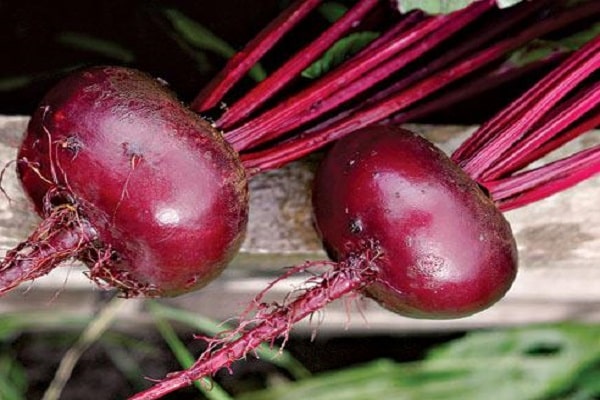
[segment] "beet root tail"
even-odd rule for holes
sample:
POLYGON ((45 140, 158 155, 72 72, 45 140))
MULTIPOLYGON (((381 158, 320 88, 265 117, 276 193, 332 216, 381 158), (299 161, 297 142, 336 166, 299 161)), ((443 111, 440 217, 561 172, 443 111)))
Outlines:
POLYGON ((133 396, 128 400, 147 400, 158 399, 176 390, 189 386, 195 381, 205 377, 210 377, 223 368, 228 368, 236 361, 243 358, 263 343, 271 343, 279 337, 286 338, 294 324, 320 310, 332 301, 360 291, 374 281, 376 274, 376 268, 371 257, 366 256, 338 264, 332 270, 311 278, 306 282, 309 286, 291 301, 284 305, 260 303, 256 305, 257 311, 253 318, 241 320, 239 327, 218 337, 208 339, 209 347, 189 369, 172 373, 152 387, 133 396))
POLYGON ((40 224, 32 234, 15 248, 8 251, 0 263, 0 295, 7 293, 23 282, 35 279, 48 273, 62 261, 76 256, 86 249, 88 244, 92 241, 95 235, 93 230, 86 220, 82 219, 76 209, 69 205, 64 205, 55 208, 40 224))

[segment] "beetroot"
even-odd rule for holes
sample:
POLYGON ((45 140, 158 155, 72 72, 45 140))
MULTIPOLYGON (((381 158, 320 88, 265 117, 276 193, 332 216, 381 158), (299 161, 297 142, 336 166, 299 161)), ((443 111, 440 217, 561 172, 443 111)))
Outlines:
POLYGON ((375 263, 378 270, 377 279, 366 288, 366 293, 386 307, 400 314, 428 318, 456 318, 480 311, 501 298, 510 286, 516 274, 517 252, 509 224, 479 186, 445 155, 427 141, 405 130, 389 127, 371 127, 356 132, 336 144, 325 159, 315 179, 313 202, 316 227, 330 256, 337 261, 347 259, 373 245, 380 254, 375 263))
POLYGON ((182 106, 175 96, 158 81, 137 71, 113 67, 97 67, 74 74, 62 81, 47 94, 33 116, 18 156, 18 174, 39 215, 47 219, 30 240, 6 255, 2 268, 2 293, 23 280, 43 275, 61 259, 75 256, 90 266, 90 278, 119 288, 127 295, 170 296, 199 288, 217 276, 236 253, 244 234, 247 221, 247 188, 245 172, 236 154, 218 132, 210 124, 182 106), (33 254, 38 256, 37 262, 30 262, 33 254))

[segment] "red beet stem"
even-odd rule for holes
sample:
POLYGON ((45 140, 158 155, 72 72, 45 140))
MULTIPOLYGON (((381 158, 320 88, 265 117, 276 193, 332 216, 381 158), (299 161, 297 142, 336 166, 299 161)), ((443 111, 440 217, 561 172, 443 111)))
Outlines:
POLYGON ((479 78, 466 82, 448 92, 431 99, 405 111, 395 114, 385 121, 386 124, 396 125, 412 121, 416 121, 443 109, 453 106, 487 91, 496 88, 560 61, 564 59, 566 53, 555 53, 551 57, 518 67, 504 68, 500 69, 484 75, 479 78))
POLYGON ((338 264, 336 268, 319 276, 308 280, 312 285, 288 304, 271 306, 262 304, 269 309, 260 308, 252 320, 242 321, 239 328, 233 331, 223 339, 210 339, 209 349, 187 370, 173 373, 149 389, 133 396, 129 400, 146 400, 157 399, 178 389, 189 386, 196 380, 214 375, 219 370, 230 367, 233 362, 243 358, 263 342, 271 343, 279 337, 286 337, 294 324, 319 310, 323 309, 327 304, 348 294, 359 291, 374 281, 376 274, 372 260, 367 257, 362 257, 352 262, 338 264))
POLYGON ((442 18, 432 18, 422 21, 407 32, 405 30, 414 24, 415 20, 422 17, 419 13, 414 13, 398 22, 393 28, 362 51, 336 69, 315 82, 307 88, 283 101, 272 109, 236 128, 227 133, 227 140, 239 149, 246 149, 259 143, 269 140, 306 122, 306 120, 296 122, 296 115, 302 115, 310 117, 316 113, 321 114, 321 101, 334 93, 338 93, 347 86, 349 82, 361 76, 377 65, 396 54, 428 33, 442 26, 442 18))
POLYGON ((77 212, 72 206, 61 206, 53 210, 27 239, 15 248, 7 252, 0 265, 0 295, 4 294, 23 282, 35 279, 48 273, 62 261, 76 256, 87 249, 89 244, 95 238, 95 232, 87 222, 79 217, 77 212))
MULTIPOLYGON (((347 101, 356 97, 437 46, 493 7, 493 2, 476 2, 470 7, 451 14, 428 19, 407 31, 403 29, 389 39, 387 34, 382 37, 382 44, 362 52, 356 57, 333 73, 316 82, 303 91, 249 122, 232 132, 228 139, 234 142, 234 148, 242 151, 274 139, 293 129, 313 120, 347 101)), ((408 20, 404 19, 399 25, 408 20)))
POLYGON ((222 100, 226 94, 258 61, 268 51, 288 32, 320 4, 322 0, 297 0, 270 23, 249 42, 244 49, 233 56, 221 71, 197 96, 191 104, 191 108, 197 112, 201 112, 216 106, 222 100))
POLYGON ((217 126, 222 129, 229 129, 245 118, 293 79, 304 69, 346 33, 353 28, 378 4, 378 0, 361 0, 352 8, 308 46, 299 51, 278 69, 230 107, 217 122, 217 126))
POLYGON ((492 163, 496 162, 512 145, 567 93, 596 69, 600 62, 598 51, 600 47, 600 37, 597 37, 577 51, 557 68, 547 75, 517 100, 486 123, 454 152, 452 159, 460 165, 474 178, 480 177, 492 163))
POLYGON ((564 144, 585 133, 599 126, 600 126, 600 108, 597 108, 592 114, 592 115, 575 124, 567 130, 554 137, 539 147, 534 149, 517 164, 514 167, 515 170, 522 168, 534 161, 539 159, 554 150, 560 147, 564 144))
POLYGON ((521 143, 516 143, 512 149, 502 158, 498 160, 496 164, 491 165, 482 176, 482 181, 498 179, 521 168, 524 160, 530 162, 535 160, 528 156, 534 151, 538 149, 545 144, 588 112, 600 104, 600 81, 587 89, 584 94, 576 96, 575 101, 569 103, 569 107, 564 109, 541 127, 528 134, 521 143))
MULTIPOLYGON (((509 37, 481 50, 475 54, 440 72, 423 80, 388 98, 358 110, 353 114, 341 119, 333 124, 314 131, 307 131, 272 148, 242 155, 242 162, 251 174, 278 167, 310 153, 360 128, 378 122, 426 97, 430 94, 453 82, 498 59, 510 51, 537 37, 568 25, 573 22, 590 16, 590 8, 580 6, 569 9, 550 19, 544 20, 527 28, 514 37, 509 37)), ((595 3, 597 11, 600 11, 600 3, 595 3)))
POLYGON ((483 183, 501 211, 505 211, 524 206, 564 190, 600 172, 600 144, 591 148, 579 152, 569 157, 564 158, 536 169, 525 171, 507 178, 483 183))
MULTIPOLYGON (((486 43, 504 33, 509 31, 529 17, 535 12, 541 9, 547 1, 543 0, 541 1, 529 2, 504 12, 503 17, 499 21, 495 20, 494 26, 485 26, 483 30, 476 33, 472 33, 470 39, 463 41, 459 44, 430 62, 427 65, 377 93, 371 98, 367 99, 367 103, 372 103, 390 96, 428 76, 432 75, 462 58, 468 56, 478 49, 486 43)), ((477 87, 475 83, 468 85, 468 90, 477 87)))

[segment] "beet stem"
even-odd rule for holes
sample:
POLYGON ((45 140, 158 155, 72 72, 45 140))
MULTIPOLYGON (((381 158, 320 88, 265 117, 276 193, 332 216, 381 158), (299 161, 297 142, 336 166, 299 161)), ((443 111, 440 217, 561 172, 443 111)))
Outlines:
POLYGON ((529 162, 536 160, 529 157, 532 152, 538 149, 559 133, 599 104, 600 104, 600 82, 590 87, 582 96, 578 95, 569 107, 556 114, 552 119, 536 130, 528 134, 524 139, 522 143, 517 143, 506 156, 498 160, 496 164, 491 165, 482 176, 482 181, 497 179, 521 168, 525 159, 529 162))
POLYGON ((291 58, 272 74, 256 86, 252 90, 231 106, 217 122, 217 126, 221 129, 227 130, 245 118, 293 79, 304 69, 346 33, 356 26, 364 16, 378 4, 378 0, 361 0, 329 28, 318 38, 291 58))
POLYGON ((371 69, 416 41, 422 36, 439 28, 444 20, 437 18, 432 18, 422 21, 407 32, 404 30, 414 24, 415 20, 421 17, 420 13, 413 13, 403 19, 381 37, 336 69, 325 75, 302 91, 290 97, 264 113, 227 133, 228 141, 234 145, 240 151, 274 138, 322 114, 322 106, 320 102, 334 93, 338 93, 352 81, 360 77, 371 69), (305 116, 304 120, 296 122, 296 116, 305 116))
MULTIPOLYGON (((250 121, 230 134, 235 138, 234 147, 241 151, 261 144, 274 139, 295 128, 313 120, 349 100, 354 98, 385 79, 443 42, 487 11, 493 6, 493 2, 475 2, 470 7, 451 14, 427 19, 405 33, 403 29, 393 37, 388 38, 386 33, 381 39, 383 44, 363 52, 334 73, 287 100, 260 116, 250 121)), ((399 25, 408 20, 400 21, 399 25)))
POLYGON ((0 265, 0 296, 16 287, 22 282, 35 279, 48 273, 62 261, 76 256, 86 249, 88 244, 95 238, 95 232, 85 220, 80 218, 74 207, 67 205, 55 208, 27 239, 15 248, 7 252, 0 265))
POLYGON ((557 104, 566 94, 586 78, 600 66, 600 36, 576 52, 557 68, 544 77, 540 82, 522 96, 515 102, 522 114, 515 119, 498 121, 507 128, 495 130, 496 134, 469 159, 461 163, 464 170, 474 179, 494 177, 490 173, 490 168, 506 155, 509 150, 514 152, 516 143, 525 136, 532 126, 557 104))
MULTIPOLYGON (((392 95, 406 88, 424 78, 432 75, 458 60, 471 54, 489 41, 503 33, 509 31, 529 17, 535 12, 541 9, 547 1, 543 0, 528 3, 515 7, 507 12, 500 20, 495 20, 493 27, 485 26, 483 30, 476 33, 472 33, 470 39, 462 42, 448 51, 433 60, 424 67, 409 75, 379 92, 367 100, 369 104, 392 95)), ((472 85, 468 85, 468 89, 477 88, 474 81, 472 85)))
MULTIPOLYGON (((479 148, 473 156, 467 159, 460 159, 453 157, 473 179, 488 178, 490 167, 499 161, 522 138, 527 135, 528 131, 571 90, 586 78, 600 66, 600 35, 576 52, 558 67, 548 74, 510 106, 484 125, 481 130, 488 133, 489 140, 479 148)), ((473 136, 478 136, 477 131, 473 136)))
POLYGON ((595 113, 570 127, 570 128, 556 136, 537 148, 533 149, 530 153, 521 160, 520 163, 515 165, 515 170, 522 168, 534 161, 539 159, 554 150, 559 148, 564 144, 589 131, 599 126, 600 126, 600 109, 596 109, 595 113))
POLYGON ((318 277, 311 278, 306 282, 312 285, 288 304, 272 306, 265 310, 259 310, 252 320, 243 321, 237 329, 231 332, 227 332, 223 339, 211 339, 208 350, 189 369, 169 374, 166 378, 150 388, 133 396, 129 400, 146 400, 157 399, 176 390, 190 385, 196 380, 213 375, 221 369, 230 367, 233 362, 243 358, 263 342, 271 343, 279 337, 286 337, 294 324, 321 309, 331 302, 353 292, 359 291, 372 282, 376 275, 376 268, 373 264, 374 259, 364 256, 352 261, 339 263, 335 269, 324 273, 318 277))
POLYGON ((551 19, 547 19, 527 28, 514 37, 509 37, 492 45, 461 61, 445 70, 441 71, 390 97, 361 109, 329 126, 315 131, 308 131, 268 149, 242 155, 243 165, 253 174, 269 169, 276 168, 310 153, 362 127, 378 122, 426 97, 430 94, 480 68, 496 60, 512 50, 535 38, 563 27, 573 22, 589 16, 592 11, 600 11, 600 3, 585 3, 584 5, 596 5, 591 10, 587 7, 574 7, 563 12, 551 19))
POLYGON ((484 186, 488 189, 493 199, 501 211, 505 211, 521 207, 557 193, 575 185, 596 174, 600 173, 600 144, 536 169, 525 171, 513 176, 495 181, 485 182, 484 186))
POLYGON ((201 112, 216 106, 222 100, 226 94, 258 61, 268 51, 288 32, 320 4, 322 0, 297 0, 272 21, 247 44, 244 49, 233 56, 224 67, 203 90, 199 93, 191 104, 191 108, 197 112, 201 112))
POLYGON ((435 97, 412 108, 391 116, 385 123, 395 125, 418 120, 440 110, 450 107, 492 89, 513 81, 535 71, 546 67, 560 60, 564 59, 565 53, 557 53, 548 58, 531 63, 523 66, 506 68, 504 67, 500 70, 493 71, 479 78, 466 82, 446 93, 435 97))

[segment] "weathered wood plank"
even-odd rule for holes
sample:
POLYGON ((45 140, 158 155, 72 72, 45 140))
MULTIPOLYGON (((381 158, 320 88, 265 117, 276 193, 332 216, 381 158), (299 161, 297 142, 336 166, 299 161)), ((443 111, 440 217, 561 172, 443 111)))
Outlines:
MULTIPOLYGON (((569 320, 600 321, 600 177, 596 177, 570 190, 530 206, 507 213, 519 245, 521 269, 515 285, 505 299, 489 310, 472 317, 456 321, 417 321, 392 315, 368 300, 353 299, 353 310, 349 314, 342 302, 329 306, 319 330, 334 331, 345 328, 348 319, 352 320, 351 332, 389 330, 462 329, 472 327, 569 320), (369 324, 364 323, 356 307, 361 310, 369 324)), ((223 276, 201 291, 167 301, 203 314, 221 319, 236 315, 243 305, 286 266, 310 259, 322 259, 324 254, 311 225, 310 200, 309 196, 313 161, 292 164, 282 170, 269 172, 251 181, 250 227, 241 252, 223 276)), ((100 292, 82 274, 83 267, 76 265, 61 268, 21 290, 16 291, 0 299, 0 312, 62 308, 74 313, 86 313, 92 309, 100 292)), ((10 248, 24 238, 38 220, 32 212, 16 180, 13 166, 9 165, 1 184, 12 200, 0 199, 0 250, 10 248)), ((28 118, 0 116, 0 161, 4 165, 14 159, 19 141, 28 118)), ((475 128, 450 126, 412 126, 450 152, 475 128)), ((600 131, 594 131, 562 149, 553 158, 600 142, 600 131)), ((276 298, 302 282, 302 276, 275 286, 271 297, 276 298)), ((144 319, 143 302, 131 301, 129 310, 132 318, 144 319)), ((300 328, 311 328, 307 323, 300 328)))

